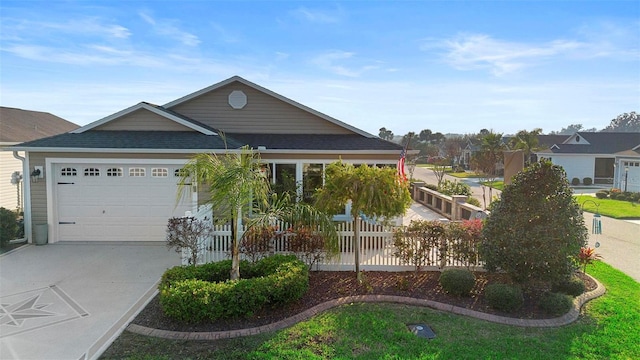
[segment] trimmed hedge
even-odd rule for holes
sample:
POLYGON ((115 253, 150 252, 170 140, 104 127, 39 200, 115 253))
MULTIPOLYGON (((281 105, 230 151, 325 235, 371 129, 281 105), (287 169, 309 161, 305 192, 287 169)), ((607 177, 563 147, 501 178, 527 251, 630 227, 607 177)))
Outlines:
POLYGON ((581 295, 585 290, 585 286, 584 282, 580 279, 576 277, 571 278, 566 280, 552 285, 552 292, 557 293, 561 293, 569 295, 575 297, 581 295))
POLYGON ((592 185, 593 181, 592 178, 588 177, 584 177, 586 178, 583 178, 583 184, 587 186, 592 185))
POLYGON ((522 291, 520 287, 514 285, 504 284, 489 284, 485 290, 485 296, 490 306, 495 309, 508 312, 516 310, 522 306, 524 302, 522 291))
POLYGON ((441 274, 439 278, 440 284, 445 291, 453 295, 460 296, 468 295, 473 288, 476 280, 475 275, 471 271, 464 269, 446 269, 441 274))
POLYGON ((572 185, 576 186, 580 184, 580 179, 576 177, 574 177, 573 179, 572 177, 571 183, 572 185))
POLYGON ((241 262, 241 273, 244 278, 232 281, 228 279, 231 268, 231 260, 197 266, 177 267, 170 269, 163 275, 160 286, 160 303, 166 316, 183 322, 194 323, 219 319, 249 316, 267 306, 289 303, 302 297, 308 288, 309 275, 307 266, 292 255, 275 255, 261 260, 253 265, 245 261, 241 262))
POLYGON ((605 190, 600 190, 595 194, 598 199, 605 199, 609 197, 609 192, 605 190))
POLYGON ((553 292, 547 292, 542 295, 539 302, 539 306, 549 314, 558 316, 566 314, 571 308, 573 303, 571 296, 564 294, 557 293, 553 292))

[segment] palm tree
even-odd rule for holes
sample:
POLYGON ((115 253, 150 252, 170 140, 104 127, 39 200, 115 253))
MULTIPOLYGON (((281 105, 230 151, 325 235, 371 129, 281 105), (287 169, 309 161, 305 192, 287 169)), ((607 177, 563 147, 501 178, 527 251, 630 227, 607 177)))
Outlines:
POLYGON ((245 146, 238 152, 221 155, 201 153, 196 155, 184 166, 179 182, 179 197, 186 189, 190 189, 190 182, 207 185, 210 197, 207 202, 211 205, 217 218, 225 222, 231 221, 232 227, 232 266, 230 277, 233 280, 240 278, 239 267, 239 251, 240 235, 239 226, 242 220, 243 214, 248 214, 249 207, 254 204, 266 206, 270 189, 268 180, 261 174, 259 157, 249 148, 245 146))
POLYGON ((542 128, 536 128, 531 131, 522 130, 517 133, 514 138, 511 139, 510 144, 513 149, 519 149, 523 150, 524 154, 525 163, 525 167, 531 165, 531 156, 534 150, 538 150, 538 137, 542 132, 542 128))
POLYGON ((325 186, 316 192, 316 206, 330 214, 337 214, 343 211, 346 203, 351 200, 351 215, 354 231, 354 242, 355 268, 358 279, 361 280, 360 265, 360 230, 361 215, 371 218, 388 218, 403 215, 411 203, 411 198, 406 181, 399 179, 396 170, 392 168, 384 168, 370 167, 365 164, 357 167, 338 161, 327 166, 325 173, 325 186))

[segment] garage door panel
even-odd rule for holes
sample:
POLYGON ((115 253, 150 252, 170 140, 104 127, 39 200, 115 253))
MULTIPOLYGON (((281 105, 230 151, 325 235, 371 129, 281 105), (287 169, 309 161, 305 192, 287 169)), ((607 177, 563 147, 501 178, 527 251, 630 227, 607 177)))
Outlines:
POLYGON ((171 176, 154 178, 148 176, 155 165, 135 165, 136 168, 145 168, 146 176, 129 176, 127 165, 117 164, 86 165, 70 164, 61 164, 56 166, 58 184, 56 188, 58 222, 63 222, 63 224, 56 224, 59 241, 164 241, 167 222, 170 217, 183 215, 185 211, 191 210, 191 200, 183 198, 177 203, 177 181, 173 174, 174 168, 168 169, 171 176), (122 168, 123 176, 104 176, 109 168, 122 168), (84 176, 83 168, 97 168, 100 176, 84 176), (61 176, 63 168, 77 168, 77 176, 61 176))

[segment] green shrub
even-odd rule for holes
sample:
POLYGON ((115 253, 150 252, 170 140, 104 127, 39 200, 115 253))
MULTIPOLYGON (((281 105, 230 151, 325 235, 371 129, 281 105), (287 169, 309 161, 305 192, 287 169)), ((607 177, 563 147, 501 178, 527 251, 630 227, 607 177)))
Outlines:
POLYGON ((572 178, 571 184, 575 186, 579 185, 580 183, 580 179, 576 177, 572 178))
POLYGON ((0 247, 6 246, 9 242, 11 240, 15 239, 18 231, 17 213, 2 207, 0 207, 0 247))
POLYGON ((470 186, 467 184, 462 182, 446 180, 445 178, 440 185, 437 191, 441 193, 449 196, 454 195, 462 195, 471 196, 472 194, 470 186))
POLYGON ((566 314, 571 308, 573 303, 571 296, 564 294, 552 292, 547 292, 542 295, 539 301, 539 305, 541 309, 552 315, 556 315, 558 316, 566 314))
POLYGON ((427 184, 423 187, 425 187, 432 190, 437 191, 438 191, 438 188, 436 184, 427 184))
POLYGON ((631 201, 638 202, 640 201, 640 192, 634 192, 636 193, 631 193, 630 198, 631 201))
POLYGON ((260 260, 254 264, 245 261, 241 262, 241 274, 254 277, 230 281, 231 260, 197 266, 177 267, 168 270, 163 276, 160 286, 160 303, 165 315, 179 321, 194 323, 219 319, 249 316, 267 306, 288 303, 299 299, 308 290, 308 267, 291 255, 277 255, 260 260))
POLYGON ((516 310, 521 307, 524 301, 522 291, 519 286, 504 284, 489 284, 485 290, 485 295, 490 307, 499 310, 509 312, 516 310))
POLYGON ((553 284, 552 288, 552 292, 557 293, 561 293, 569 295, 575 297, 580 295, 585 292, 585 287, 584 282, 580 279, 576 277, 569 278, 570 279, 553 284))
POLYGON ((598 199, 604 199, 608 198, 609 195, 607 191, 605 190, 601 190, 597 192, 595 194, 598 199))
POLYGON ((466 201, 467 203, 481 208, 482 206, 479 200, 476 198, 469 196, 466 201))
POLYGON ((593 181, 592 178, 588 177, 584 177, 586 178, 583 178, 583 184, 587 186, 592 185, 593 181))
POLYGON ((458 296, 468 295, 475 285, 475 275, 471 271, 464 269, 446 269, 441 274, 439 280, 441 286, 447 293, 458 296))

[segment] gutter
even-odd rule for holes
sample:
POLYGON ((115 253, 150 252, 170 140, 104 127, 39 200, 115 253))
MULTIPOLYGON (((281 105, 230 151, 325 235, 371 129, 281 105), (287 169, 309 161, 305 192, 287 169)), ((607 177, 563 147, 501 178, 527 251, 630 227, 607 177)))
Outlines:
POLYGON ((25 152, 25 157, 20 156, 17 151, 13 150, 13 157, 22 162, 23 176, 23 200, 22 198, 23 206, 24 232, 24 239, 28 242, 26 243, 31 243, 32 235, 31 231, 32 227, 31 218, 32 220, 31 211, 31 199, 30 190, 29 163, 27 158, 27 154, 25 152))

